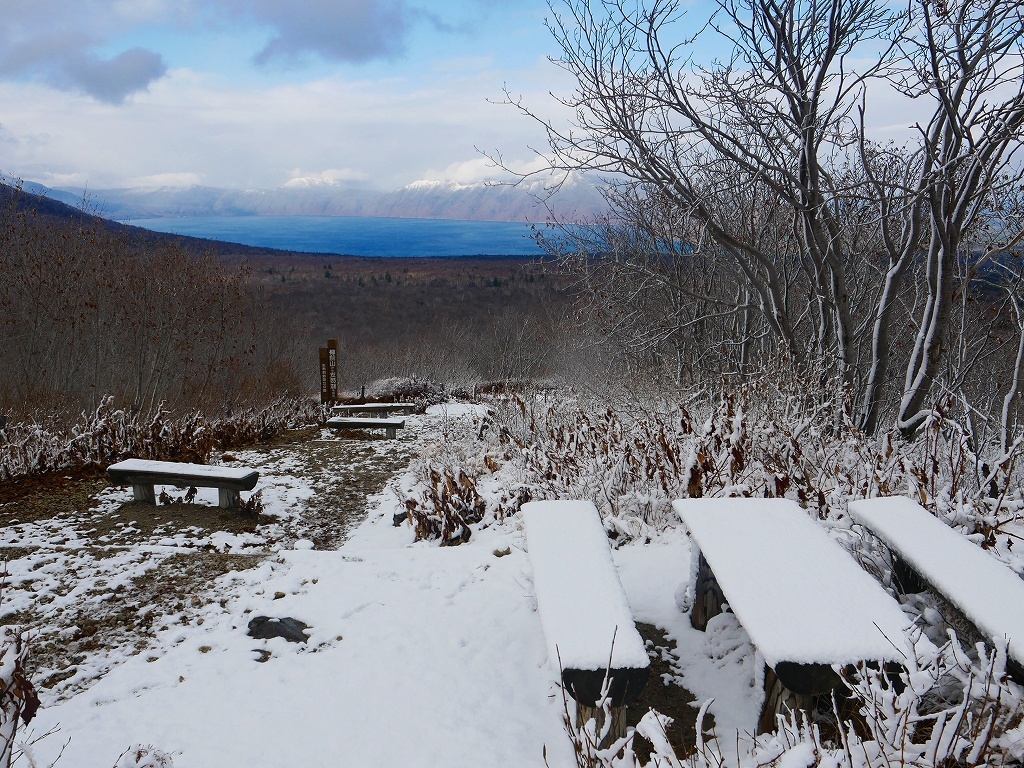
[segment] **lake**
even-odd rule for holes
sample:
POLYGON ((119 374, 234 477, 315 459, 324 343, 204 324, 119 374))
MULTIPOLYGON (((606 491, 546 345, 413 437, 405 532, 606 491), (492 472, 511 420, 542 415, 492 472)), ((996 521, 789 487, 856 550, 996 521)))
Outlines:
POLYGON ((154 231, 299 252, 330 253, 377 257, 443 257, 484 255, 541 256, 541 250, 530 237, 530 226, 522 223, 369 217, 287 216, 220 216, 204 217, 139 219, 124 222, 154 231))

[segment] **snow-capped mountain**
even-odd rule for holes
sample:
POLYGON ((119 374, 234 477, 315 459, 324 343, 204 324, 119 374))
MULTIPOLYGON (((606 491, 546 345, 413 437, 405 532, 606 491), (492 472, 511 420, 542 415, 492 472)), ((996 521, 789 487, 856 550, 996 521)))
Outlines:
POLYGON ((81 205, 84 196, 88 210, 104 217, 124 221, 163 217, 270 215, 381 216, 416 218, 544 222, 553 214, 562 219, 588 218, 604 210, 604 202, 593 182, 582 177, 570 177, 554 195, 543 181, 526 181, 516 186, 481 183, 463 184, 452 181, 421 180, 392 191, 381 191, 359 182, 304 178, 293 179, 281 187, 270 189, 235 190, 201 186, 104 189, 49 189, 33 183, 31 190, 73 205, 81 205))

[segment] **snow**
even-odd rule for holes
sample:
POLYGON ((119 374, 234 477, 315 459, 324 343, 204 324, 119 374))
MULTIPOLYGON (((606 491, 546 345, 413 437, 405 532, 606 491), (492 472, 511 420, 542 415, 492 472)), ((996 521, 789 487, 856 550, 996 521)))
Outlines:
MULTIPOLYGON (((409 766, 571 766, 577 764, 561 721, 565 712, 557 667, 544 633, 542 577, 531 564, 520 515, 476 526, 469 542, 453 548, 414 540, 410 525, 391 525, 417 478, 408 470, 393 477, 384 492, 368 500, 368 517, 338 550, 318 551, 301 526, 305 500, 315 495, 313 476, 285 447, 268 452, 237 451, 238 462, 259 468, 265 516, 277 522, 259 528, 259 535, 175 529, 158 530, 145 542, 119 533, 133 529, 132 508, 123 508, 123 524, 98 547, 89 544, 85 531, 132 498, 130 489, 110 489, 76 520, 58 519, 12 524, 7 530, 26 554, 10 561, 3 608, 10 615, 42 599, 56 612, 77 604, 88 608, 174 554, 209 548, 253 556, 222 577, 188 616, 166 615, 140 652, 108 646, 84 655, 74 676, 48 691, 32 728, 38 735, 59 723, 61 731, 36 746, 36 765, 47 765, 71 738, 57 767, 110 768, 131 745, 153 745, 152 754, 171 754, 175 768, 356 765, 409 766), (305 644, 248 638, 247 622, 258 616, 294 617, 310 627, 305 644)), ((747 636, 765 623, 790 636, 799 620, 814 627, 837 623, 835 607, 857 612, 848 597, 829 597, 829 585, 852 560, 801 511, 757 501, 761 523, 743 520, 732 511, 743 500, 722 500, 716 508, 737 524, 702 541, 708 554, 718 538, 744 581, 765 589, 782 584, 796 560, 812 572, 781 603, 716 616, 705 633, 694 629, 682 607, 697 551, 680 525, 647 534, 612 551, 589 503, 576 510, 589 524, 574 525, 559 513, 546 522, 569 526, 547 543, 571 551, 594 547, 605 553, 600 578, 613 578, 628 618, 664 630, 670 671, 646 685, 684 685, 714 718, 716 735, 726 751, 755 729, 762 694, 758 653, 773 641, 747 636), (758 560, 758 548, 773 554, 769 568, 758 560), (824 567, 817 558, 831 546, 824 567)), ((440 451, 452 448, 457 424, 481 418, 481 406, 447 403, 410 418, 411 429, 398 441, 374 441, 367 462, 413 443, 440 451)), ((481 477, 477 489, 493 502, 518 480, 511 460, 499 472, 481 477)), ((560 565, 560 590, 581 576, 562 558, 547 558, 560 565)), ((602 668, 607 661, 611 632, 594 635, 602 668)), ((901 614, 876 619, 882 627, 898 622, 895 641, 906 624, 901 614)), ((200 490, 198 501, 215 505, 217 493, 200 490)), ((627 647, 620 630, 615 650, 627 647)), ((864 658, 890 657, 873 649, 864 658)))
POLYGON ((533 501, 523 505, 522 510, 536 597, 547 643, 550 663, 566 669, 594 670, 648 667, 650 662, 642 639, 636 631, 629 605, 612 560, 606 532, 596 507, 589 501, 533 501))
POLYGON ((733 612, 770 667, 780 662, 843 664, 867 660, 904 662, 913 655, 909 637, 910 623, 898 604, 818 525, 795 503, 784 499, 711 498, 677 500, 673 504, 715 574, 733 612))
POLYGON ((1024 662, 1024 581, 1008 567, 932 515, 915 501, 906 497, 887 497, 849 502, 851 516, 877 536, 964 614, 984 633, 993 639, 1008 642, 1010 655, 1024 662))
POLYGON ((242 480, 251 476, 255 470, 251 468, 218 466, 136 459, 128 459, 109 466, 108 470, 118 470, 122 471, 205 476, 213 478, 226 478, 242 480))

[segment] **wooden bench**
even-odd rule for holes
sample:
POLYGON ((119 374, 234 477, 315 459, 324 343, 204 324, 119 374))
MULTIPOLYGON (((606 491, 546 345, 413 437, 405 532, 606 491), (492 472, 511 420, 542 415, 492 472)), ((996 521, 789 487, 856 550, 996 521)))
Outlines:
POLYGON ((596 719, 599 733, 606 722, 601 704, 605 684, 612 717, 607 741, 625 735, 625 706, 639 696, 650 674, 650 661, 643 640, 636 629, 626 596, 614 566, 606 532, 596 507, 590 501, 540 501, 523 504, 522 512, 537 604, 548 649, 550 663, 559 665, 563 687, 576 703, 577 726, 581 727, 591 718, 596 719))
POLYGON ((394 418, 367 418, 345 417, 332 417, 326 421, 326 426, 335 429, 351 429, 384 428, 388 439, 395 439, 397 435, 397 429, 404 428, 405 424, 404 419, 394 418))
POLYGON ((1024 580, 1007 566, 937 518, 912 499, 905 497, 884 497, 850 502, 850 515, 883 542, 893 555, 894 582, 902 592, 917 592, 930 588, 951 604, 983 637, 1007 651, 1007 669, 1015 679, 1024 684, 1024 580))
POLYGON ((795 503, 784 499, 680 499, 672 503, 699 550, 690 623, 702 631, 726 602, 765 661, 764 700, 757 728, 759 734, 776 730, 777 716, 787 709, 815 711, 818 696, 831 693, 841 682, 837 669, 864 662, 877 663, 889 669, 913 655, 909 636, 910 622, 898 604, 857 562, 795 503))
POLYGON ((258 471, 253 469, 134 459, 130 459, 108 466, 107 473, 116 485, 132 485, 136 501, 156 505, 155 485, 172 485, 180 487, 209 487, 219 489, 219 507, 228 509, 239 508, 241 504, 240 491, 254 489, 260 477, 258 471))
POLYGON ((387 415, 394 411, 413 411, 416 407, 415 403, 390 402, 388 403, 376 403, 354 404, 341 405, 333 406, 333 412, 337 414, 352 414, 359 413, 387 415))

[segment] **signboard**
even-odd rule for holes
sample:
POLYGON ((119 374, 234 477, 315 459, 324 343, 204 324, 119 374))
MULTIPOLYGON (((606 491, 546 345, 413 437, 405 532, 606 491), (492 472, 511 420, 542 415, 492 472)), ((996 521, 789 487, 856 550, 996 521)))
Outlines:
POLYGON ((338 342, 334 339, 329 339, 327 347, 319 349, 320 384, 321 388, 321 402, 327 405, 338 400, 338 342))
POLYGON ((336 339, 329 339, 327 345, 329 357, 328 361, 329 369, 329 386, 332 402, 336 401, 338 397, 338 343, 336 339))

